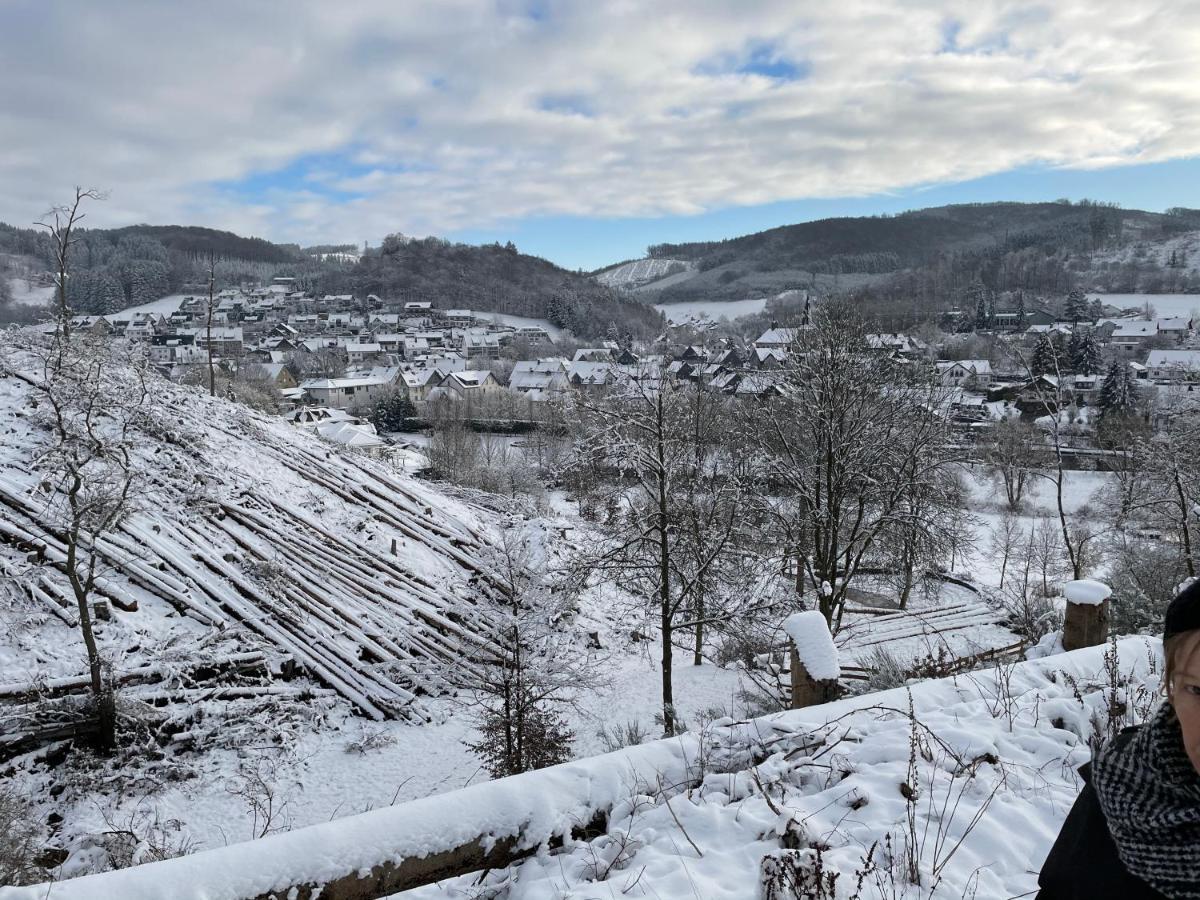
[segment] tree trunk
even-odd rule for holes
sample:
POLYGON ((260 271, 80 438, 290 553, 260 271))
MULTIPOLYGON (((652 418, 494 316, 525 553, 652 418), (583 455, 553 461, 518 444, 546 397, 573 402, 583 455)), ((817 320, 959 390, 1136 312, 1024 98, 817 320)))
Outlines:
POLYGON ((664 442, 663 400, 661 394, 657 400, 657 487, 659 559, 659 592, 662 657, 661 671, 662 679, 664 734, 672 737, 675 733, 675 718, 673 698, 672 663, 672 646, 673 621, 670 588, 670 550, 668 528, 668 509, 666 458, 664 442))
POLYGON ((116 747, 116 719, 115 702, 111 689, 104 683, 101 657, 93 630, 88 585, 81 579, 77 568, 78 558, 77 530, 72 529, 67 532, 67 553, 66 568, 69 582, 76 600, 80 627, 87 652, 93 706, 97 724, 96 748, 104 753, 110 751, 116 747))

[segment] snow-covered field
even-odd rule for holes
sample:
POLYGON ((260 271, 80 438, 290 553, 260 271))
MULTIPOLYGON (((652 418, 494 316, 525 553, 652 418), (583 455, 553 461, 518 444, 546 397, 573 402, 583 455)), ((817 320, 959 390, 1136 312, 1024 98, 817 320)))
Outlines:
POLYGON ((1200 295, 1196 294, 1088 294, 1089 299, 1099 298, 1105 304, 1128 310, 1141 310, 1146 303, 1151 303, 1159 317, 1200 317, 1200 295))
POLYGON ((136 314, 149 313, 168 315, 179 310, 184 298, 184 294, 175 294, 166 296, 155 301, 127 308, 112 314, 113 318, 125 318, 136 314))
POLYGON ((11 278, 9 281, 13 302, 25 305, 41 306, 50 302, 54 295, 54 286, 33 285, 24 278, 11 278))
POLYGON ((667 304, 656 304, 655 308, 664 314, 670 324, 683 324, 716 321, 722 318, 733 319, 744 316, 760 313, 766 308, 767 298, 753 298, 734 301, 691 301, 667 304))
POLYGON ((492 321, 518 328, 523 327, 541 327, 550 335, 553 340, 559 340, 564 330, 544 319, 538 319, 508 314, 479 311, 476 314, 488 321, 492 321))

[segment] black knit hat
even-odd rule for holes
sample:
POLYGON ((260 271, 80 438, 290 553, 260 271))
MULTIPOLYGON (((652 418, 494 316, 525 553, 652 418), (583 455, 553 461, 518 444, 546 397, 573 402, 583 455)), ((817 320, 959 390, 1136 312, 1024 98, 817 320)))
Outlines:
POLYGON ((1163 639, 1165 640, 1183 632, 1200 629, 1200 579, 1192 579, 1190 584, 1177 594, 1167 607, 1163 639))

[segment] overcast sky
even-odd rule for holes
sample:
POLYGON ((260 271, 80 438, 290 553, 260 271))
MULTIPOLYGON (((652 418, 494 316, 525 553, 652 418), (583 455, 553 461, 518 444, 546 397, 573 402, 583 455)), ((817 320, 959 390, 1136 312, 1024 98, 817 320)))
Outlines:
POLYGON ((507 239, 564 265, 588 268, 640 254, 649 242, 726 236, 822 215, 872 213, 962 200, 1094 197, 1150 208, 1200 204, 1200 2, 1069 0, 1042 3, 843 0, 687 3, 328 0, 161 2, 157 0, 0 0, 0 220, 26 225, 78 183, 110 191, 88 224, 175 223, 210 225, 287 242, 377 242, 389 231, 477 240, 507 239))

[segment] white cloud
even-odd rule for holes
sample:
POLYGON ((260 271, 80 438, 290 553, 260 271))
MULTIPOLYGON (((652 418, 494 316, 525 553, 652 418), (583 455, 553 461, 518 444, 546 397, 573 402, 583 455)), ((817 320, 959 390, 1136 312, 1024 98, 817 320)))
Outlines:
POLYGON ((1052 4, 946 0, 921 4, 852 0, 836 3, 549 3, 540 19, 524 14, 522 4, 467 0, 435 3, 210 0, 204 4, 0 2, 0 218, 29 222, 76 183, 111 189, 111 201, 94 210, 91 223, 199 222, 289 241, 376 239, 386 232, 435 233, 537 215, 624 216, 689 213, 720 206, 882 192, 925 183, 972 178, 1034 163, 1086 168, 1200 155, 1200 82, 1193 75, 1200 49, 1200 2, 1156 6, 1107 0, 1065 0, 1052 4), (293 165, 311 159, 295 187, 243 194, 217 185, 293 165), (790 82, 736 70, 762 49, 797 64, 806 77, 790 82))

